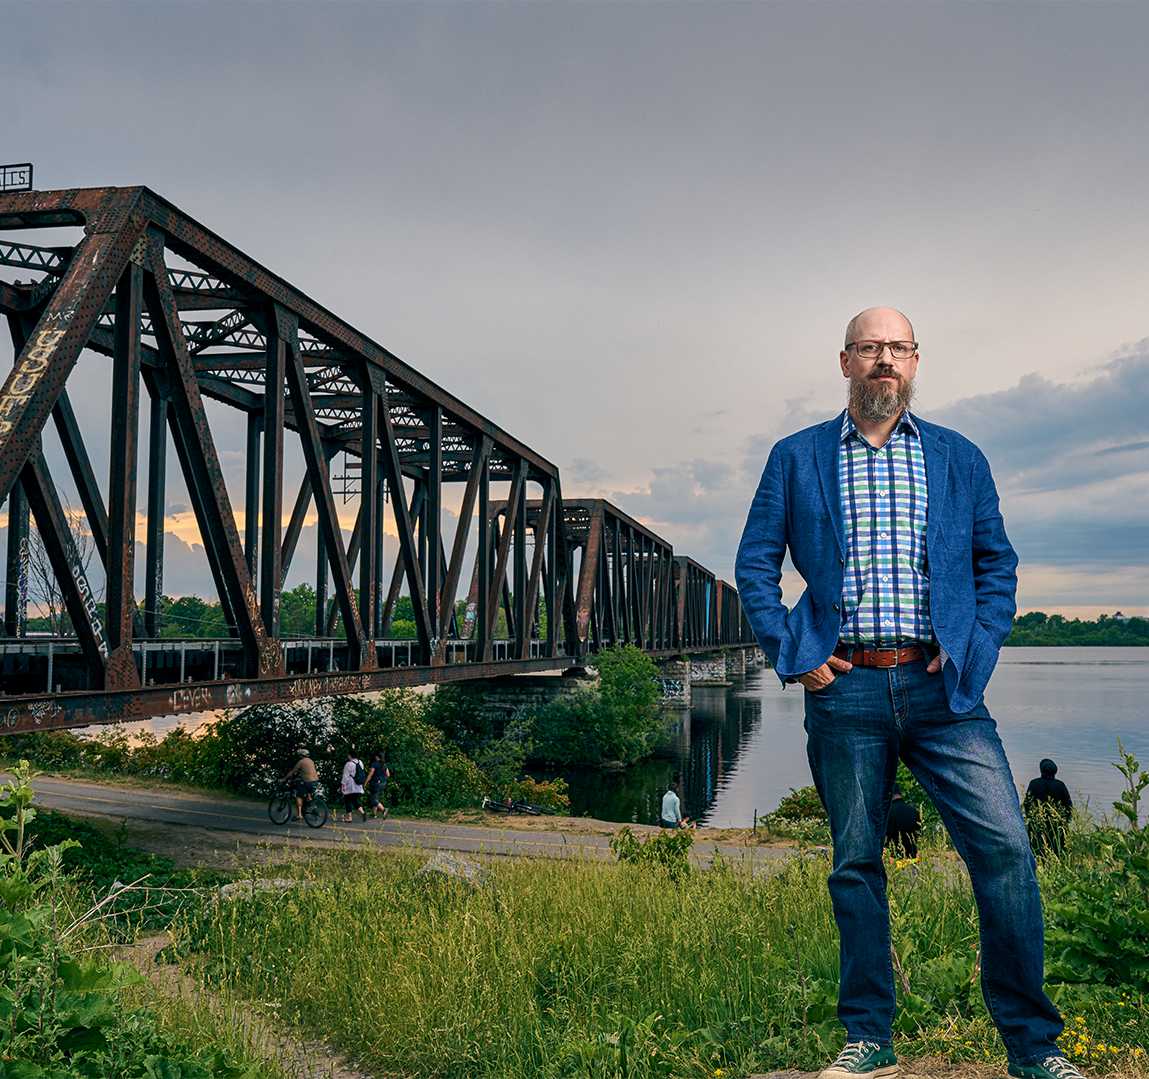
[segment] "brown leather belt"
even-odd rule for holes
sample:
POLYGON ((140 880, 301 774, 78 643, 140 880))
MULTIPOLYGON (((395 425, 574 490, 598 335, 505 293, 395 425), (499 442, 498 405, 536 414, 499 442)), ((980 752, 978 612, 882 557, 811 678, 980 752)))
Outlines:
POLYGON ((925 650, 921 646, 912 645, 900 648, 879 649, 851 648, 842 645, 834 651, 834 655, 856 666, 875 667, 891 667, 904 663, 927 658, 925 650))

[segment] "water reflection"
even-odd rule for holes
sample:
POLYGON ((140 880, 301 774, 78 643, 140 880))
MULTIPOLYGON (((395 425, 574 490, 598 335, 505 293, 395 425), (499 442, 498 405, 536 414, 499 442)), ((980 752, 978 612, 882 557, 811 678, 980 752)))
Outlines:
MULTIPOLYGON (((597 769, 568 769, 538 775, 538 779, 560 775, 568 782, 572 814, 616 822, 658 824, 662 795, 672 781, 679 785, 684 815, 704 823, 726 823, 712 820, 713 812, 729 788, 733 777, 739 774, 744 752, 759 741, 755 737, 762 723, 762 699, 756 688, 762 672, 756 672, 729 688, 692 686, 693 708, 671 714, 675 735, 672 745, 659 755, 621 771, 607 772, 597 769)), ((749 824, 753 811, 734 824, 749 824)), ((797 785, 807 782, 799 775, 797 785)), ((764 805, 757 808, 764 812, 770 807, 764 805)))

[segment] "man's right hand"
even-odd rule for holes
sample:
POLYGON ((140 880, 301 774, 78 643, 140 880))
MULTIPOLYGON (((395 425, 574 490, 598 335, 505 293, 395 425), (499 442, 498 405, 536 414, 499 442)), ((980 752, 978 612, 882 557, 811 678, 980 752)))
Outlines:
POLYGON ((837 674, 852 671, 852 664, 832 654, 824 665, 798 677, 798 681, 807 689, 815 692, 824 689, 833 681, 837 674))

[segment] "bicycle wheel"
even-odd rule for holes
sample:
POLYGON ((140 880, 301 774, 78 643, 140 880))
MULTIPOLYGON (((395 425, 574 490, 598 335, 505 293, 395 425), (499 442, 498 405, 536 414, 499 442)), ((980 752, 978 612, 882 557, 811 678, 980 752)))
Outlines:
POLYGON ((292 814, 293 800, 286 795, 281 793, 272 798, 268 806, 268 814, 272 823, 278 826, 286 823, 292 814))
POLYGON ((327 807, 325 802, 321 797, 317 796, 305 802, 303 814, 305 822, 312 828, 320 828, 325 824, 327 817, 327 807))

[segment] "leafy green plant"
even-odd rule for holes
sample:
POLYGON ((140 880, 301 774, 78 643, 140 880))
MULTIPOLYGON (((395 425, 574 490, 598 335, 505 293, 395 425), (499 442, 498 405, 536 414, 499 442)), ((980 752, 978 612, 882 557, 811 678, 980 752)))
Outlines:
POLYGON ((148 1009, 129 1009, 120 998, 123 991, 146 980, 128 964, 81 958, 67 948, 68 940, 89 925, 105 903, 100 903, 78 918, 69 917, 59 900, 65 852, 80 845, 71 839, 33 849, 29 843, 29 827, 37 817, 30 765, 21 760, 0 792, 0 801, 8 812, 0 820, 0 1044, 3 1048, 0 1077, 34 1079, 61 1076, 120 1076, 124 1077, 197 1076, 207 1079, 258 1079, 260 1072, 233 1063, 222 1050, 194 1053, 159 1030, 148 1009))
POLYGON ((633 645, 618 645, 605 649, 594 658, 599 679, 596 685, 581 687, 571 694, 560 697, 539 709, 533 719, 534 756, 541 760, 598 764, 605 761, 635 761, 648 755, 666 738, 666 725, 658 706, 660 690, 656 680, 657 668, 649 657, 633 645))
POLYGON ((663 829, 643 840, 634 835, 630 828, 624 826, 610 841, 610 848, 621 864, 661 867, 673 878, 690 873, 690 857, 694 841, 694 831, 689 829, 663 829))
POLYGON ((1087 858, 1056 865, 1046 875, 1058 884, 1059 895, 1046 901, 1047 978, 1056 982, 1122 987, 1149 994, 1149 824, 1138 827, 1140 794, 1149 784, 1149 773, 1141 769, 1134 755, 1126 752, 1119 739, 1121 762, 1115 765, 1126 780, 1126 789, 1112 807, 1129 822, 1126 831, 1110 827, 1099 828, 1092 834, 1087 858))
POLYGON ((816 789, 812 784, 799 789, 790 788, 790 794, 783 798, 772 816, 784 820, 803 820, 813 818, 826 818, 826 813, 816 789))
POLYGON ((568 785, 562 777, 539 781, 528 775, 512 782, 507 792, 514 801, 525 801, 530 804, 549 809, 558 814, 569 813, 570 799, 567 793, 568 785))

